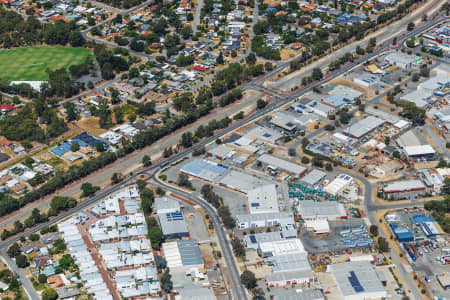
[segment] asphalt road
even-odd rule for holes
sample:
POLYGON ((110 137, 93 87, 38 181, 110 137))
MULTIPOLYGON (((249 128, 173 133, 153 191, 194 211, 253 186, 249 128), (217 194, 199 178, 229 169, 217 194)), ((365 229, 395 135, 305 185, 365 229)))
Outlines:
POLYGON ((13 273, 17 274, 19 280, 24 288, 25 291, 28 296, 31 300, 39 300, 40 298, 38 294, 34 288, 31 283, 24 274, 17 266, 13 260, 8 256, 6 252, 8 250, 5 248, 0 250, 0 255, 2 259, 7 265, 13 273))
MULTIPOLYGON (((258 111, 248 118, 242 121, 238 122, 227 128, 221 131, 214 136, 195 145, 205 145, 240 127, 249 123, 282 105, 294 100, 299 96, 311 90, 313 86, 322 84, 340 75, 354 67, 356 63, 343 67, 343 68, 333 73, 324 80, 301 90, 293 93, 283 94, 281 93, 279 97, 275 97, 275 101, 262 110, 258 111)), ((64 218, 85 208, 94 203, 99 201, 108 195, 116 191, 136 179, 136 175, 141 174, 139 173, 134 176, 129 178, 121 184, 105 190, 97 195, 80 204, 75 208, 51 219, 48 223, 41 224, 32 229, 28 230, 20 235, 11 238, 0 243, 0 249, 5 249, 14 242, 19 240, 20 236, 26 236, 39 231, 45 226, 57 223, 64 218)), ((188 155, 192 152, 192 149, 188 149, 165 161, 168 163, 172 163, 188 155)), ((243 87, 244 90, 251 89, 257 86, 261 87, 262 82, 269 77, 265 75, 263 78, 255 83, 251 83, 243 87)), ((161 163, 143 170, 142 172, 147 172, 159 167, 161 163)), ((367 205, 369 218, 375 218, 370 214, 372 205, 369 201, 367 205)), ((387 49, 381 49, 372 54, 373 56, 378 54, 387 49)), ((243 288, 239 285, 234 287, 236 291, 243 288)), ((125 158, 122 163, 124 166, 128 165, 125 158)), ((27 291, 32 295, 34 291, 27 291)), ((271 72, 271 74, 276 74, 276 72, 271 72)), ((229 269, 233 268, 230 264, 229 269)), ((27 288, 26 283, 23 287, 27 288)), ((227 250, 223 249, 224 253, 227 250)), ((401 268, 402 264, 398 266, 401 268)), ((433 23, 437 23, 435 20, 433 23)), ((371 186, 369 182, 370 190, 371 186)), ((199 198, 197 201, 201 201, 199 198)), ((365 59, 369 57, 368 55, 365 59)))
MULTIPOLYGON (((281 90, 288 91, 295 87, 300 85, 301 79, 307 74, 311 73, 314 68, 326 69, 330 63, 341 57, 348 52, 353 53, 355 52, 357 46, 365 47, 371 38, 377 38, 377 44, 382 44, 387 42, 395 37, 406 33, 406 27, 409 22, 413 22, 417 23, 421 20, 421 16, 426 13, 430 16, 438 10, 442 4, 442 0, 433 0, 427 2, 421 7, 404 17, 398 21, 391 24, 366 36, 362 40, 351 43, 316 61, 304 67, 300 70, 286 76, 277 81, 271 82, 266 82, 265 86, 269 87, 273 86, 281 90)), ((279 69, 283 70, 285 68, 289 65, 289 61, 281 64, 279 69)), ((411 32, 407 35, 410 36, 411 32)))
POLYGON ((204 4, 204 0, 199 0, 197 4, 197 5, 194 17, 193 26, 192 31, 193 29, 193 35, 195 35, 196 34, 198 25, 200 24, 201 10, 203 8, 204 4))
POLYGON ((154 176, 154 179, 157 185, 173 193, 177 194, 190 200, 202 207, 209 215, 210 219, 213 223, 216 231, 218 240, 221 247, 223 256, 227 264, 228 269, 233 282, 234 289, 231 291, 235 293, 234 299, 247 299, 247 293, 245 289, 242 285, 240 281, 240 277, 239 272, 236 265, 234 256, 227 238, 225 233, 224 226, 220 218, 217 214, 215 209, 208 203, 204 200, 196 196, 168 185, 163 182, 159 180, 157 176, 154 176))

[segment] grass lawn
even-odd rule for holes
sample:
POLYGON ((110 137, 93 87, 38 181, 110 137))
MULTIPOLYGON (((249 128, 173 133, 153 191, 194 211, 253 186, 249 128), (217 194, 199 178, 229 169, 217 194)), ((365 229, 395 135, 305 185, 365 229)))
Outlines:
POLYGON ((81 63, 92 53, 91 50, 84 48, 77 48, 58 46, 28 46, 30 47, 13 48, 9 50, 0 50, 0 77, 5 78, 11 81, 43 81, 48 80, 47 69, 54 70, 62 68, 67 68, 72 65, 81 63))

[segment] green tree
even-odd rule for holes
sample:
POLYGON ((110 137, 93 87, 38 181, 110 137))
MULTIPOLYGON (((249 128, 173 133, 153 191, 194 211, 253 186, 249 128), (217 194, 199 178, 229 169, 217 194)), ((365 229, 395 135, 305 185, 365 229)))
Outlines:
POLYGON ((319 68, 314 68, 312 74, 312 79, 314 80, 318 80, 322 79, 323 75, 321 69, 319 68))
POLYGON ((185 40, 190 38, 192 35, 192 30, 191 26, 187 25, 185 25, 181 31, 181 35, 185 40))
POLYGON ((54 300, 58 299, 58 295, 55 289, 51 288, 46 288, 42 293, 42 300, 54 300))
POLYGON ((20 247, 17 242, 15 242, 8 248, 7 252, 8 256, 12 257, 16 257, 21 253, 20 248, 20 247))
POLYGON ((76 112, 75 104, 69 101, 67 102, 65 102, 64 105, 67 121, 71 122, 72 121, 77 120, 79 117, 79 115, 77 111, 76 112))
POLYGON ((216 63, 219 65, 225 64, 224 63, 224 58, 222 52, 220 52, 216 59, 216 63))
POLYGON ((161 277, 160 282, 161 280, 161 286, 163 290, 167 293, 168 293, 172 290, 173 286, 173 284, 171 280, 171 276, 168 269, 166 269, 161 277))
POLYGON ((167 265, 167 262, 165 258, 159 255, 158 254, 155 258, 155 263, 158 269, 165 269, 167 265))
POLYGON ((267 104, 267 102, 262 99, 258 99, 257 104, 257 108, 259 109, 263 109, 267 104))
POLYGON ((311 161, 310 160, 307 156, 303 156, 301 160, 301 161, 303 164, 307 164, 311 161))
POLYGON ((369 228, 370 233, 374 236, 376 236, 374 237, 378 236, 378 226, 376 225, 371 225, 369 228))
POLYGON ((144 213, 148 215, 149 214, 151 213, 152 209, 152 205, 154 200, 154 196, 153 191, 147 188, 143 188, 141 191, 140 195, 141 197, 141 206, 144 213))
POLYGON ((423 109, 416 106, 415 103, 411 102, 407 102, 403 104, 403 108, 402 115, 412 121, 414 125, 420 125, 424 124, 426 115, 424 110, 423 109))
POLYGON ((69 209, 74 207, 77 205, 77 201, 74 198, 61 196, 56 196, 54 197, 53 197, 50 204, 50 208, 49 215, 56 215, 61 211, 69 209))
POLYGON ((148 167, 148 166, 152 165, 152 161, 149 155, 144 155, 144 157, 142 159, 142 164, 145 166, 143 167, 148 167))
POLYGON ((72 142, 71 148, 70 148, 72 152, 76 152, 80 150, 80 146, 79 143, 75 142, 73 144, 72 142))
POLYGON ((18 255, 17 255, 15 259, 16 259, 16 265, 20 268, 24 268, 28 266, 27 257, 25 255, 21 254, 20 254, 18 255))
POLYGON ((63 270, 67 270, 72 266, 74 265, 74 260, 70 254, 65 254, 59 261, 59 265, 63 270))
POLYGON ((256 287, 257 285, 257 281, 254 273, 248 270, 245 270, 241 275, 241 283, 248 289, 252 289, 256 287))
POLYGON ((388 252, 389 250, 389 244, 387 240, 383 237, 378 237, 378 247, 380 251, 384 252, 388 252))
POLYGON ((88 197, 96 193, 96 192, 101 188, 97 186, 93 186, 92 183, 88 182, 84 182, 86 183, 83 183, 80 189, 82 190, 82 194, 81 197, 88 197))
POLYGON ((192 146, 193 142, 193 136, 191 132, 186 132, 182 134, 181 140, 180 144, 185 148, 188 148, 192 146))
POLYGON ((240 239, 235 237, 235 238, 232 239, 231 243, 234 255, 237 257, 242 257, 242 258, 246 256, 246 253, 245 248, 240 239))
POLYGON ((410 22, 409 24, 408 22, 407 29, 409 31, 410 31, 414 30, 415 26, 416 25, 412 22, 410 22))
POLYGON ((406 46, 410 48, 414 48, 416 44, 415 38, 413 37, 412 37, 406 41, 406 46))
POLYGON ((256 57, 254 53, 250 53, 246 58, 246 63, 250 65, 255 65, 256 61, 256 57))
POLYGON ((117 172, 113 173, 113 174, 111 178, 111 183, 114 184, 112 185, 117 184, 123 180, 123 176, 120 172, 117 172))
POLYGON ((160 228, 158 227, 152 227, 151 229, 150 227, 149 233, 148 235, 151 242, 152 247, 157 250, 160 249, 161 243, 163 239, 163 234, 160 228))
POLYGON ((105 150, 104 144, 102 143, 97 143, 96 146, 96 151, 99 152, 104 152, 105 150))
POLYGON ((179 174, 178 181, 178 185, 182 187, 185 187, 192 188, 192 183, 190 181, 188 176, 184 174, 179 174))
POLYGON ((39 283, 43 284, 47 283, 47 277, 46 275, 41 273, 41 274, 38 275, 38 279, 39 283))

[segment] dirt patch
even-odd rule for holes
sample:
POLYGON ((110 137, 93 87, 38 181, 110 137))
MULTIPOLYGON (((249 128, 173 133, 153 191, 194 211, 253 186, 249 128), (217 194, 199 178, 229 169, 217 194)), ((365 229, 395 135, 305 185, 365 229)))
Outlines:
POLYGON ((315 122, 310 122, 306 124, 306 128, 308 132, 314 132, 319 129, 323 127, 327 124, 326 122, 314 121, 315 122), (317 125, 319 125, 319 127, 317 128, 314 127, 317 125))
POLYGON ((57 170, 63 170, 67 168, 70 164, 66 161, 47 151, 44 151, 35 156, 35 157, 44 162, 50 165, 57 170))
POLYGON ((216 261, 215 259, 212 251, 212 247, 208 244, 200 244, 199 247, 201 255, 204 261, 205 268, 210 269, 208 268, 212 268, 216 265, 216 261))
POLYGON ((301 53, 297 51, 289 48, 285 48, 280 51, 281 60, 283 61, 287 61, 292 59, 300 54, 301 53))
MULTIPOLYGON (((394 107, 395 106, 390 103, 389 102, 387 99, 387 97, 382 97, 382 99, 380 101, 384 104, 390 107, 394 107)), ((383 106, 381 105, 379 105, 378 108, 381 109, 379 108, 383 106)))
MULTIPOLYGON (((371 105, 369 106, 375 108, 376 106, 376 109, 380 110, 393 114, 398 115, 399 111, 393 110, 393 111, 387 107, 383 105, 378 105, 374 104, 376 105, 371 105)), ((389 107, 395 108, 393 107, 389 104, 387 104, 391 106, 389 107)))
POLYGON ((100 128, 99 123, 99 118, 97 117, 87 117, 87 118, 80 119, 82 120, 76 122, 76 125, 80 128, 92 134, 97 136, 106 132, 107 130, 100 128))
POLYGON ((365 88, 353 82, 341 77, 338 78, 330 82, 331 84, 336 85, 341 85, 346 86, 352 88, 361 92, 368 98, 373 97, 373 96, 375 93, 373 90, 365 88))

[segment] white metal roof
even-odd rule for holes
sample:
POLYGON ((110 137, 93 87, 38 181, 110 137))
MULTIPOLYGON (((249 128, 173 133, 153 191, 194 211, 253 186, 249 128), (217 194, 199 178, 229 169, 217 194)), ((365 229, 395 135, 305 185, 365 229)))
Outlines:
POLYGON ((300 239, 294 238, 293 239, 289 239, 280 241, 261 242, 259 246, 262 252, 267 253, 271 253, 274 255, 273 256, 289 254, 298 253, 304 253, 305 251, 304 247, 300 239))
POLYGON ((431 145, 417 145, 419 146, 414 146, 404 147, 404 149, 405 153, 409 156, 425 155, 434 154, 435 152, 435 151, 431 145))
POLYGON ((248 199, 248 205, 250 213, 251 214, 278 212, 278 206, 276 184, 270 184, 268 185, 264 185, 251 190, 247 193, 248 199))
POLYGON ((404 181, 397 181, 389 183, 383 188, 383 191, 388 193, 391 192, 402 192, 414 190, 419 189, 424 189, 427 187, 419 180, 406 180, 404 181))
POLYGON ((351 176, 344 174, 342 174, 337 177, 325 187, 324 186, 324 191, 332 195, 336 195, 345 188, 348 184, 352 182, 353 178, 351 176))

